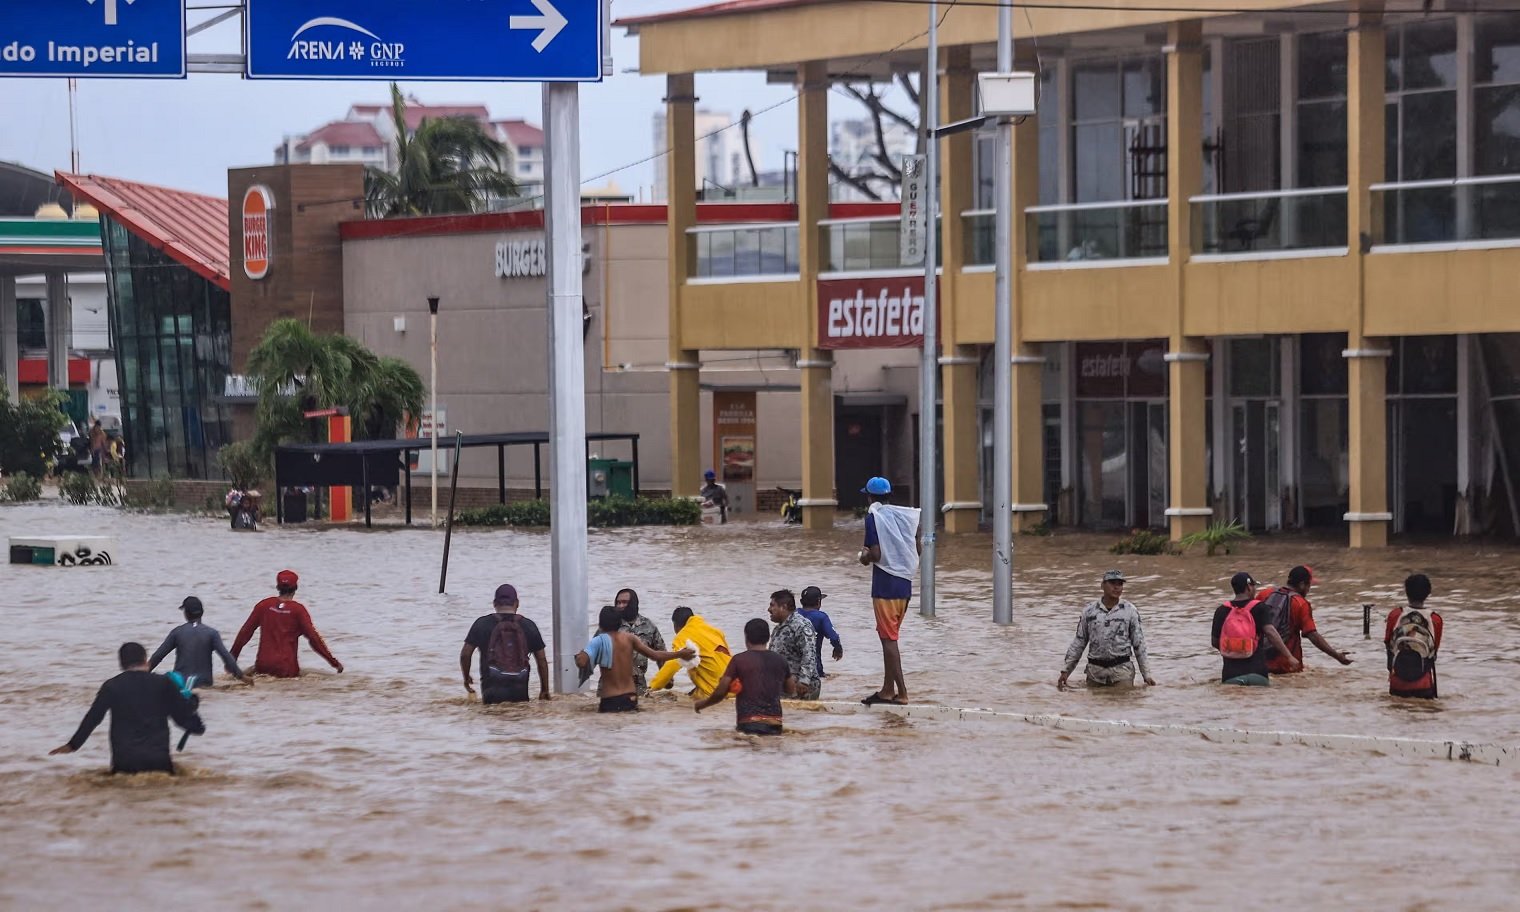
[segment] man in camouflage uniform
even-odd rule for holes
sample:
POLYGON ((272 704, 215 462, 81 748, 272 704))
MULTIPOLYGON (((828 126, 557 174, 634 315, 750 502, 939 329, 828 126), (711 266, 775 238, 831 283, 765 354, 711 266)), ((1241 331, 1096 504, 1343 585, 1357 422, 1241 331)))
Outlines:
POLYGON ((1088 660, 1085 673, 1089 686, 1133 685, 1137 667, 1146 685, 1155 686, 1149 667, 1145 640, 1138 609, 1129 601, 1121 597, 1125 581, 1122 571, 1108 570, 1102 577, 1102 597, 1088 604, 1080 617, 1075 637, 1066 654, 1064 666, 1058 680, 1058 689, 1067 690, 1069 676, 1078 664, 1085 649, 1088 660))
POLYGON ((783 589, 771 594, 768 612, 775 625, 768 649, 785 659, 792 675, 796 678, 797 691, 795 695, 798 699, 817 700, 820 694, 820 680, 817 664, 817 635, 811 622, 797 611, 795 596, 790 590, 783 589))
MULTIPOLYGON (((658 652, 666 651, 665 642, 661 633, 652 621, 640 614, 638 594, 632 589, 623 589, 618 592, 615 601, 615 606, 622 615, 621 631, 633 634, 652 650, 658 652)), ((637 692, 641 695, 647 692, 647 675, 649 659, 635 651, 633 674, 637 692)))

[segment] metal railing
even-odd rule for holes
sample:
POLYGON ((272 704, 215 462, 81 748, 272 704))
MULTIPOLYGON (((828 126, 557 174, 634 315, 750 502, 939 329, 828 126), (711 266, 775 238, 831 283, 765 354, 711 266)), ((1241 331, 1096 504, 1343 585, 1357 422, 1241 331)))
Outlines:
POLYGON ((1382 235, 1378 246, 1406 246, 1520 240, 1520 174, 1373 184, 1371 190, 1382 211, 1382 235))
POLYGON ((1121 201, 1033 206, 1025 210, 1029 239, 1028 257, 1031 264, 1099 265, 1098 261, 1163 260, 1168 256, 1167 202, 1163 200, 1121 201))
POLYGON ((1340 186, 1241 193, 1210 194, 1191 197, 1189 203, 1193 209, 1193 250, 1198 256, 1268 254, 1277 252, 1342 249, 1347 247, 1347 219, 1348 187, 1340 186))
POLYGON ((711 279, 774 276, 781 278, 797 276, 799 272, 798 255, 798 223, 761 223, 750 225, 728 225, 700 226, 687 229, 695 246, 690 278, 711 279))

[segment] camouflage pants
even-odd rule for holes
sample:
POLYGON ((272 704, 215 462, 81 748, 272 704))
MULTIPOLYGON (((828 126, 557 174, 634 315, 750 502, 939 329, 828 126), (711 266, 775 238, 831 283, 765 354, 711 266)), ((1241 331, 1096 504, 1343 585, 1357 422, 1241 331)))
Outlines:
POLYGON ((1127 661, 1122 664, 1110 667, 1103 667, 1090 663, 1086 666, 1085 673, 1089 686, 1100 686, 1133 685, 1136 677, 1136 669, 1133 661, 1127 661))

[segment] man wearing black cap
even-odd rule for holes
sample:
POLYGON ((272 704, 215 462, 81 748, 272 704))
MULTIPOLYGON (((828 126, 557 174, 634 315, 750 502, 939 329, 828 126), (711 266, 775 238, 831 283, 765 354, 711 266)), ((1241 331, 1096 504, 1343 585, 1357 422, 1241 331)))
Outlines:
POLYGON ((1271 674, 1284 674, 1300 671, 1304 668, 1301 637, 1307 637, 1319 649, 1343 665, 1349 665, 1353 661, 1348 655, 1333 648, 1317 630, 1308 596, 1315 579, 1312 568, 1302 565, 1291 568, 1286 585, 1278 588, 1263 587, 1256 596, 1266 604, 1274 626, 1286 647, 1285 651, 1272 650, 1268 658, 1268 667, 1271 674))
POLYGON ((811 623, 815 631, 815 654, 817 661, 817 669, 820 679, 826 676, 821 660, 822 644, 826 638, 832 646, 833 661, 840 661, 844 653, 841 639, 831 622, 829 615, 821 609, 822 599, 828 597, 816 586, 808 586, 802 590, 799 598, 800 602, 799 614, 811 623))
POLYGON ((228 674, 247 684, 252 685, 252 678, 244 674, 225 646, 218 630, 202 623, 204 611, 201 601, 193 595, 184 599, 181 606, 186 623, 173 629, 150 659, 149 670, 154 670, 171 650, 176 653, 174 668, 192 687, 210 687, 213 682, 213 653, 220 657, 228 674))
POLYGON ((1249 686, 1270 686, 1267 657, 1275 650, 1286 655, 1286 647, 1279 633, 1272 623, 1270 613, 1265 604, 1253 595, 1256 583, 1248 572, 1237 572, 1231 579, 1233 598, 1216 608, 1212 622, 1211 645, 1222 654, 1222 683, 1249 686))
POLYGON ((1121 570, 1108 570, 1102 577, 1102 597, 1088 604, 1080 617, 1075 637, 1066 654, 1064 666, 1058 680, 1058 689, 1067 690, 1069 677, 1086 650, 1088 661, 1085 674, 1089 686, 1133 685, 1137 666, 1146 686, 1156 686, 1148 665, 1146 644, 1138 609, 1121 595, 1126 582, 1121 570))
POLYGON ((535 623, 518 613, 519 599, 515 586, 503 584, 496 589, 493 601, 494 612, 477 618, 468 633, 460 654, 460 664, 465 690, 471 694, 475 693, 471 672, 471 659, 476 649, 480 651, 481 698, 483 703, 524 702, 529 699, 529 675, 527 659, 531 653, 535 661, 540 682, 539 699, 550 700, 546 645, 535 623), (507 625, 499 631, 498 625, 507 625))

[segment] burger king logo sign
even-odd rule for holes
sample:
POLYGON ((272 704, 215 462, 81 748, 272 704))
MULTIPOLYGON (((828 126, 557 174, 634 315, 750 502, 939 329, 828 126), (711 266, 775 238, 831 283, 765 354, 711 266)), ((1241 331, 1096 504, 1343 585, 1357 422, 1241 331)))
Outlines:
POLYGON ((253 280, 259 280, 268 275, 271 255, 271 211, 274 207, 273 195, 269 189, 261 184, 249 188, 245 194, 242 206, 243 267, 246 276, 253 280))

